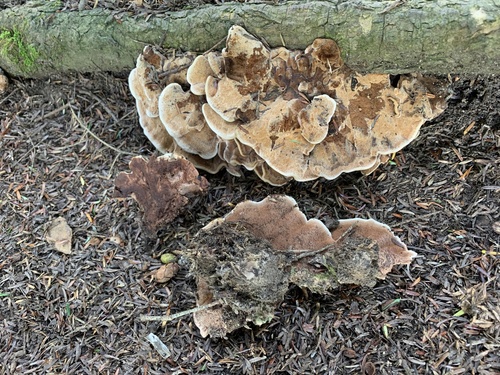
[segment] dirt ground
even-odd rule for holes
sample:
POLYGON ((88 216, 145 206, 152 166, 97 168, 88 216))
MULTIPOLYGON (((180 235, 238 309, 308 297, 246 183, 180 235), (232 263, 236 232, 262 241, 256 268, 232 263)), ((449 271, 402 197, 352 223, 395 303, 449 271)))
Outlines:
POLYGON ((278 188, 266 185, 251 173, 237 179, 223 171, 214 176, 201 172, 211 184, 209 195, 197 199, 185 214, 155 238, 148 238, 141 227, 139 210, 133 200, 119 201, 112 198, 115 175, 127 169, 132 155, 153 155, 155 150, 142 133, 124 73, 121 77, 104 74, 70 76, 41 81, 12 79, 8 91, 0 96, 0 341, 0 374, 436 374, 500 374, 500 78, 495 76, 451 77, 449 108, 435 120, 423 126, 420 137, 370 176, 353 173, 333 181, 293 182, 278 188), (374 218, 388 225, 419 257, 409 266, 396 268, 373 288, 345 286, 323 297, 292 286, 270 324, 239 329, 226 339, 201 338, 190 314, 167 324, 139 322, 139 316, 172 314, 195 307, 195 282, 185 266, 167 285, 153 282, 151 274, 161 265, 160 254, 183 248, 204 224, 229 212, 235 204, 247 199, 259 200, 274 192, 291 195, 307 217, 329 222, 337 218, 374 218), (64 216, 73 231, 73 254, 67 255, 55 251, 45 240, 45 232, 51 219, 64 216), (173 353, 164 360, 144 338, 151 332, 155 333, 173 353))

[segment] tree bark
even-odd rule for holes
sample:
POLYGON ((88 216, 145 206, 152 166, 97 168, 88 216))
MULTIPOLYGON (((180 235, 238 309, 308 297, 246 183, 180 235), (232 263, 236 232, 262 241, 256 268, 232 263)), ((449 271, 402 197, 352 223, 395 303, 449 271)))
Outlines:
POLYGON ((39 78, 72 71, 84 72, 103 71, 119 72, 132 69, 144 45, 153 44, 168 48, 201 52, 209 49, 224 39, 230 26, 236 24, 243 26, 251 33, 265 40, 272 47, 284 45, 289 48, 302 49, 320 36, 337 40, 347 64, 362 72, 402 73, 412 71, 436 74, 458 73, 467 74, 500 73, 500 3, 484 0, 415 0, 375 1, 371 0, 289 1, 282 3, 233 3, 142 17, 100 9, 77 11, 58 11, 60 1, 39 0, 0 11, 0 67, 12 75, 39 78))

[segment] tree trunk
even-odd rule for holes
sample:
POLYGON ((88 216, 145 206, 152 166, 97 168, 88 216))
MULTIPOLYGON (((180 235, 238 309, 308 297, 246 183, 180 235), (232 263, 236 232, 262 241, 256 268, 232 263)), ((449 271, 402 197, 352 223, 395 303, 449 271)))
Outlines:
POLYGON ((25 5, 0 11, 0 66, 11 75, 39 78, 70 71, 88 72, 101 70, 118 72, 132 69, 144 45, 154 44, 169 48, 201 52, 211 48, 225 38, 230 25, 238 24, 266 41, 272 47, 284 45, 289 48, 304 48, 318 37, 332 38, 338 42, 346 63, 355 69, 364 72, 400 73, 414 71, 437 74, 458 73, 465 74, 500 73, 500 6, 486 0, 449 0, 437 1, 415 0, 375 1, 371 0, 291 1, 278 4, 268 1, 264 3, 233 3, 143 17, 97 9, 77 12, 58 11, 61 2, 53 0, 30 1, 25 5))

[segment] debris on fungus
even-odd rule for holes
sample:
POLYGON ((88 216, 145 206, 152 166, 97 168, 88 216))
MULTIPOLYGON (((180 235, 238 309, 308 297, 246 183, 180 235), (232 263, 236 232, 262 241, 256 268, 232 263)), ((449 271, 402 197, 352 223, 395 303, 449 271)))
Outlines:
POLYGON ((415 138, 424 122, 437 116, 444 110, 446 103, 442 83, 414 74, 391 76, 387 74, 359 74, 344 64, 339 48, 333 40, 317 39, 303 51, 289 50, 283 47, 271 49, 240 26, 233 26, 229 30, 225 48, 220 52, 212 51, 195 58, 191 54, 169 59, 165 58, 151 47, 146 47, 129 79, 132 93, 136 99, 141 124, 148 136, 160 151, 178 153, 192 161, 198 168, 217 170, 224 167, 232 174, 239 175, 238 167, 254 170, 262 179, 273 185, 282 185, 291 179, 306 181, 322 177, 333 179, 345 172, 358 171, 370 173, 391 154, 403 148, 415 138), (236 142, 239 149, 246 149, 236 157, 225 150, 231 142, 236 142), (169 115, 162 116, 158 108, 168 109, 169 115))
POLYGON ((338 226, 332 232, 332 237, 335 241, 339 241, 343 242, 353 238, 358 238, 365 239, 376 242, 379 248, 378 266, 380 273, 377 277, 383 279, 395 264, 409 264, 416 253, 408 250, 406 246, 398 237, 394 235, 388 226, 372 219, 345 219, 339 221, 338 226), (347 237, 346 233, 350 234, 347 237))
POLYGON ((326 225, 315 219, 307 220, 292 197, 275 195, 258 202, 246 201, 239 204, 225 218, 217 219, 201 230, 193 241, 186 255, 191 261, 191 272, 196 277, 198 288, 197 304, 201 306, 221 301, 219 305, 195 313, 194 320, 203 336, 224 337, 228 333, 250 322, 260 325, 272 319, 276 305, 282 301, 290 282, 318 293, 323 293, 342 284, 351 284, 374 286, 377 279, 383 279, 392 266, 398 264, 409 264, 416 253, 407 250, 405 245, 385 226, 373 220, 341 220, 331 234, 326 225))
POLYGON ((175 219, 183 208, 188 204, 190 198, 205 192, 208 187, 207 179, 199 175, 195 167, 187 160, 167 154, 157 158, 153 156, 148 160, 142 157, 133 157, 129 164, 131 173, 120 173, 115 180, 114 198, 125 198, 131 196, 137 201, 143 212, 143 220, 145 227, 149 233, 154 233, 161 228, 175 219))
POLYGON ((288 289, 289 277, 287 270, 287 256, 275 251, 267 240, 256 237, 240 224, 228 222, 215 227, 211 230, 200 234, 196 239, 196 248, 192 249, 188 256, 192 261, 192 267, 191 271, 196 277, 198 288, 198 296, 197 303, 201 306, 217 300, 224 301, 221 305, 195 313, 194 318, 195 323, 199 328, 202 336, 225 337, 227 333, 243 326, 250 321, 258 325, 264 324, 273 318, 276 305, 283 300, 284 296, 288 289))

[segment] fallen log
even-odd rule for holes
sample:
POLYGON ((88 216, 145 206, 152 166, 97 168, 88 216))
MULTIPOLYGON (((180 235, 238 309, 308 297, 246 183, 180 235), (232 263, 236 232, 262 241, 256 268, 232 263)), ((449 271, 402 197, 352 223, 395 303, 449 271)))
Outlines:
POLYGON ((204 52, 224 39, 230 26, 236 24, 244 26, 249 32, 262 38, 272 47, 284 45, 288 48, 303 48, 319 37, 333 38, 339 45, 346 63, 354 69, 363 72, 401 73, 415 71, 432 74, 460 73, 467 74, 500 73, 500 7, 493 2, 482 0, 427 1, 423 0, 402 1, 380 1, 360 0, 353 2, 340 0, 324 1, 319 0, 251 3, 229 3, 161 14, 155 14, 145 17, 101 9, 77 11, 61 11, 61 0, 42 1, 38 0, 0 11, 0 66, 10 75, 39 78, 72 71, 83 72, 107 71, 118 72, 132 69, 145 44, 159 45, 163 48, 204 52))

